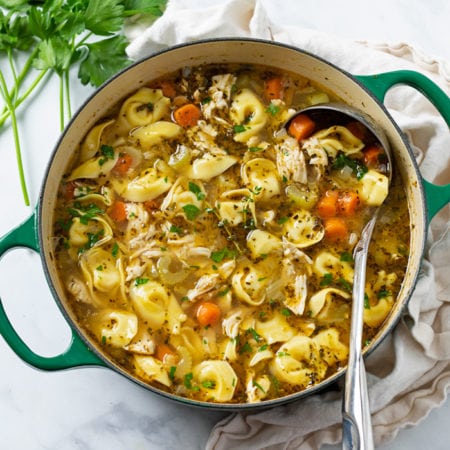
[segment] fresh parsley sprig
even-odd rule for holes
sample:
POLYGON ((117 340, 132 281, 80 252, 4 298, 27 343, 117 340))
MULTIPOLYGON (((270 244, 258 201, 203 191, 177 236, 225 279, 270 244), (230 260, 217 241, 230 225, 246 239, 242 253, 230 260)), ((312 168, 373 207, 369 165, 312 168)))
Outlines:
POLYGON ((78 78, 82 84, 97 87, 131 62, 126 55, 125 49, 128 43, 122 32, 126 18, 138 14, 160 17, 167 0, 36 0, 32 1, 16 0, 0 0, 0 93, 4 104, 0 110, 0 130, 9 122, 13 135, 20 180, 25 204, 29 206, 29 201, 22 160, 19 129, 16 111, 45 82, 55 73, 60 79, 59 97, 60 129, 64 127, 66 120, 72 116, 69 73, 72 68, 78 68, 78 78))

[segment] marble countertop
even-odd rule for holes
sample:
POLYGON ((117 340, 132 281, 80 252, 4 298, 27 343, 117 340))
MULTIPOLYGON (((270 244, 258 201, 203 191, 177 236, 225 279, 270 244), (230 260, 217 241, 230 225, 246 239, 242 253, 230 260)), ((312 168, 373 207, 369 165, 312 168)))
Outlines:
MULTIPOLYGON (((41 372, 23 363, 0 338, 0 449, 11 450, 120 450, 203 449, 212 427, 225 413, 191 409, 158 397, 110 370, 98 368, 82 368, 58 372, 41 372)), ((450 32, 448 26, 450 18, 450 3, 446 0, 379 0, 375 2, 356 0, 337 2, 326 0, 303 2, 296 0, 263 0, 274 22, 320 30, 351 39, 393 43, 406 42, 433 58, 450 61, 450 32)), ((46 285, 38 254, 21 249, 7 253, 0 262, 0 295, 10 318, 19 333, 33 350, 45 356, 55 355, 64 350, 69 343, 70 332, 46 285)), ((59 134, 58 125, 57 80, 51 80, 31 103, 25 116, 20 115, 26 174, 29 183, 32 206, 36 204, 45 168, 59 134)), ((19 184, 12 139, 8 132, 1 132, 0 194, 0 235, 4 234, 29 216, 33 209, 23 206, 19 184)), ((450 441, 450 399, 417 425, 401 431, 394 441, 383 446, 382 450, 399 450, 416 448, 447 449, 450 441)), ((74 83, 74 106, 78 107, 91 91, 74 83)), ((211 0, 199 0, 195 5, 212 4, 211 0)), ((191 5, 187 0, 179 3, 191 5)))

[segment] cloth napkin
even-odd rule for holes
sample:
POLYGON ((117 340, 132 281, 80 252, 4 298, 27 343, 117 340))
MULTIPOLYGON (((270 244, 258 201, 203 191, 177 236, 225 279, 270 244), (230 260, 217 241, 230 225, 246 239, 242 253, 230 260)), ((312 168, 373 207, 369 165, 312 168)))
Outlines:
MULTIPOLYGON (((450 247, 450 209, 447 204, 430 224, 425 255, 416 288, 408 306, 408 312, 392 333, 366 360, 375 444, 379 445, 393 439, 400 429, 419 423, 430 411, 445 400, 450 381, 450 278, 448 274, 450 247)), ((400 69, 411 69, 425 74, 448 94, 450 90, 450 66, 443 61, 437 61, 404 43, 392 44, 353 41, 324 33, 296 27, 283 27, 269 19, 262 3, 257 0, 229 0, 212 6, 185 8, 178 1, 172 0, 161 18, 149 26, 138 21, 130 23, 126 31, 131 42, 127 50, 130 57, 137 60, 172 45, 204 38, 239 36, 269 39, 293 45, 313 53, 354 74, 371 74, 400 69)), ((334 444, 341 441, 341 392, 327 392, 310 396, 297 402, 260 412, 231 414, 215 425, 207 443, 207 449, 318 449, 324 444, 334 444)), ((385 105, 410 141, 424 178, 435 183, 444 184, 450 181, 450 131, 435 109, 421 94, 408 87, 396 87, 389 92, 385 100, 385 105)))

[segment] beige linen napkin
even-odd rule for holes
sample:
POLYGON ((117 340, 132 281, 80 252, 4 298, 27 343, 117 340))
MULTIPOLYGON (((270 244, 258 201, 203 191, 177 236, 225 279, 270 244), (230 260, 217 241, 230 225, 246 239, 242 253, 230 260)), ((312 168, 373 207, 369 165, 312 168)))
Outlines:
MULTIPOLYGON (((425 256, 416 288, 408 307, 409 317, 401 321, 395 330, 367 360, 368 378, 375 441, 377 445, 394 438, 401 428, 416 424, 426 416, 430 410, 443 402, 450 382, 450 278, 448 274, 450 247, 450 209, 447 205, 431 223, 425 256)), ((354 74, 371 74, 400 69, 409 69, 421 72, 438 84, 448 94, 450 90, 450 68, 445 62, 432 60, 404 43, 390 45, 381 43, 355 42, 315 31, 294 27, 283 27, 270 21, 261 3, 257 0, 230 0, 214 6, 187 9, 174 0, 169 2, 166 13, 150 26, 137 22, 130 25, 127 32, 132 41, 128 48, 129 57, 138 59, 172 45, 204 38, 238 36, 271 39, 297 46, 321 57, 354 74)), ((207 443, 207 449, 318 449, 322 445, 341 441, 341 392, 325 392, 297 402, 262 412, 231 414, 214 427, 207 443)), ((450 182, 450 134, 447 126, 431 104, 419 93, 407 87, 396 87, 388 93, 384 104, 410 140, 423 175, 427 180, 441 184, 450 182)))

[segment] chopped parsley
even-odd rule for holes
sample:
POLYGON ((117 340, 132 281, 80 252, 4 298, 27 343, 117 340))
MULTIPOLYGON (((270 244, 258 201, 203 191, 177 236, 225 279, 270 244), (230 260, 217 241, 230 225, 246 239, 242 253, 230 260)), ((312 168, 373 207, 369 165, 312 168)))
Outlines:
POLYGON ((228 258, 232 259, 236 257, 236 251, 234 250, 230 250, 229 248, 225 247, 220 250, 216 251, 213 251, 210 256, 210 257, 215 263, 219 263, 228 258))
POLYGON ((147 283, 148 283, 149 279, 147 278, 143 278, 139 277, 137 278, 136 278, 134 283, 136 287, 137 286, 143 285, 147 283))
POLYGON ((90 204, 84 205, 79 202, 75 202, 72 208, 68 208, 69 214, 73 217, 78 217, 81 223, 85 225, 96 216, 104 214, 105 211, 97 206, 97 205, 92 203, 90 204))
POLYGON ((114 148, 108 145, 102 145, 100 151, 103 157, 99 159, 98 163, 101 166, 109 160, 113 160, 114 158, 114 148))
POLYGON ((266 112, 270 113, 273 117, 274 116, 280 111, 280 107, 276 105, 272 102, 271 102, 266 109, 266 112))
POLYGON ((241 133, 247 130, 247 127, 245 125, 239 124, 238 125, 234 125, 233 130, 235 134, 241 133))
POLYGON ((320 282, 320 286, 329 286, 333 281, 333 276, 331 273, 328 273, 324 274, 320 282))
POLYGON ((206 194, 202 191, 198 185, 192 182, 189 182, 188 187, 190 192, 194 193, 195 194, 197 199, 199 200, 203 200, 205 198, 206 194))
POLYGON ((336 158, 332 165, 332 169, 341 169, 346 166, 350 167, 353 173, 359 181, 368 171, 368 167, 360 161, 351 158, 343 154, 339 154, 336 158))
POLYGON ((191 204, 187 204, 182 207, 183 210, 186 215, 187 219, 192 221, 194 220, 200 215, 201 211, 196 205, 191 204))

